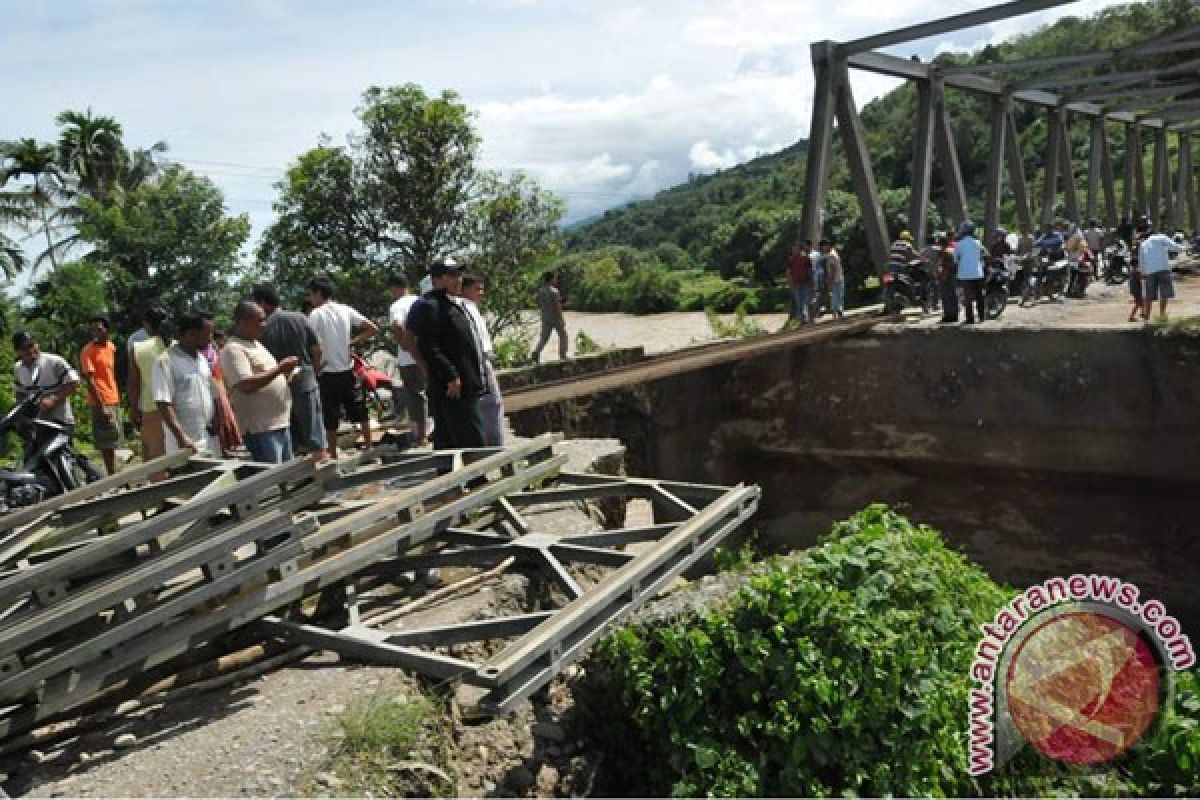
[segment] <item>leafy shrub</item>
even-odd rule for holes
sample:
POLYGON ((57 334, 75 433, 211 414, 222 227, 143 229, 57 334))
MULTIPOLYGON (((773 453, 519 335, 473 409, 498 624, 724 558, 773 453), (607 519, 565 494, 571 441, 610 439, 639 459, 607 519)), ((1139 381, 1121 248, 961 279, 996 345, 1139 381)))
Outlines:
POLYGON ((602 348, 597 341, 590 336, 583 330, 576 331, 575 342, 575 352, 577 356, 581 356, 593 354, 600 352, 602 348))
POLYGON ((1076 774, 1026 748, 1001 772, 976 780, 966 775, 966 726, 969 667, 981 625, 1012 595, 958 553, 947 548, 935 530, 914 524, 881 506, 873 506, 842 523, 803 556, 773 561, 750 578, 725 605, 667 624, 625 628, 600 643, 587 666, 589 682, 577 707, 600 709, 585 727, 623 768, 603 790, 612 793, 741 796, 961 796, 987 794, 1137 794, 1150 790, 1194 795, 1200 787, 1193 760, 1200 752, 1195 673, 1183 677, 1175 706, 1183 713, 1169 717, 1152 741, 1102 776, 1076 774))
POLYGON ((528 364, 533 345, 532 334, 528 328, 522 327, 494 341, 493 346, 493 357, 498 367, 504 369, 520 367, 528 364))
POLYGON ((715 337, 720 338, 747 338, 755 336, 764 335, 766 332, 758 322, 748 317, 745 309, 739 308, 735 314, 735 319, 731 322, 727 322, 718 315, 715 310, 709 308, 704 310, 707 321, 715 337))
POLYGON ((641 266, 636 269, 620 287, 621 295, 620 310, 628 313, 641 314, 656 313, 675 310, 680 290, 680 281, 676 276, 668 272, 660 266, 641 266))

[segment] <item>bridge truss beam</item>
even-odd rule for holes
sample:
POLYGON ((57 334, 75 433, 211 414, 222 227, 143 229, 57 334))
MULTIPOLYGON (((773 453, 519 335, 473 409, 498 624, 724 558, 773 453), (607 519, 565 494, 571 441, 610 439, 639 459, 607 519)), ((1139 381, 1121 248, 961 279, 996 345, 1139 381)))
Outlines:
POLYGON ((850 82, 850 70, 861 70, 912 81, 918 91, 908 226, 921 240, 926 236, 934 163, 939 164, 948 216, 957 223, 968 217, 971 207, 982 208, 982 221, 990 230, 998 220, 1006 189, 1011 194, 1018 223, 1031 225, 1032 217, 1014 108, 1020 104, 1046 109, 1048 134, 1039 218, 1043 223, 1055 219, 1061 198, 1062 211, 1075 223, 1081 219, 1070 133, 1072 120, 1087 119, 1090 129, 1086 202, 1082 209, 1089 218, 1098 217, 1103 197, 1103 220, 1111 227, 1123 216, 1149 212, 1159 224, 1195 219, 1195 186, 1189 134, 1200 133, 1200 127, 1186 124, 1200 116, 1200 105, 1192 106, 1200 86, 1192 77, 1199 58, 1159 68, 1146 60, 1170 53, 1200 52, 1200 24, 1186 26, 1115 51, 1083 53, 989 64, 945 66, 878 52, 882 48, 1068 4, 1062 0, 1019 0, 847 42, 819 41, 810 47, 816 81, 801 224, 801 238, 819 239, 824 232, 823 209, 831 166, 834 120, 842 138, 855 191, 861 205, 871 259, 878 269, 886 262, 889 236, 850 82), (990 98, 990 149, 984 198, 978 207, 966 195, 945 96, 947 91, 963 91, 990 98), (1125 130, 1122 195, 1118 202, 1109 138, 1109 122, 1122 123, 1125 130), (1143 131, 1152 131, 1155 146, 1149 197, 1141 158, 1143 131), (1175 168, 1168 162, 1167 131, 1178 132, 1181 147, 1175 168), (1099 75, 1071 75, 1096 68, 1108 71, 1099 75))

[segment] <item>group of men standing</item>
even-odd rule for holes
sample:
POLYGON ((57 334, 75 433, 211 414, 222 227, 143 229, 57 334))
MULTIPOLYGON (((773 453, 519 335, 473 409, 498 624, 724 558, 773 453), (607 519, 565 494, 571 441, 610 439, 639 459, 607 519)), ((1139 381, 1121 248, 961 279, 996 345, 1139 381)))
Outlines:
POLYGON ((832 240, 821 238, 815 251, 811 240, 806 239, 795 244, 786 266, 788 284, 791 295, 790 320, 802 324, 815 321, 819 315, 821 292, 826 289, 829 294, 829 309, 837 319, 844 316, 845 278, 841 260, 832 240))
MULTIPOLYGON (((337 457, 337 431, 342 416, 357 425, 365 446, 371 447, 372 434, 352 350, 379 334, 378 326, 354 308, 334 300, 335 287, 327 277, 311 279, 306 288, 307 314, 283 309, 277 289, 262 283, 232 311, 232 326, 221 347, 216 347, 213 315, 189 310, 170 323, 165 309, 151 304, 127 344, 126 396, 146 461, 183 448, 220 454, 244 446, 254 461, 277 464, 305 454, 319 461, 337 457)), ((491 339, 479 308, 485 287, 482 279, 468 275, 450 258, 432 266, 433 289, 420 297, 409 295, 404 276, 394 277, 390 324, 398 344, 397 362, 403 397, 419 446, 431 439, 435 448, 483 447, 503 444, 504 411, 494 365, 491 339)), ((69 398, 82 382, 86 388, 94 441, 110 474, 116 471, 115 451, 122 437, 117 349, 111 340, 109 319, 99 315, 90 324, 90 340, 80 353, 79 371, 59 355, 42 352, 32 333, 16 333, 12 341, 19 358, 14 374, 18 397, 35 388, 53 388, 41 400, 39 415, 73 428, 75 422, 69 398)))

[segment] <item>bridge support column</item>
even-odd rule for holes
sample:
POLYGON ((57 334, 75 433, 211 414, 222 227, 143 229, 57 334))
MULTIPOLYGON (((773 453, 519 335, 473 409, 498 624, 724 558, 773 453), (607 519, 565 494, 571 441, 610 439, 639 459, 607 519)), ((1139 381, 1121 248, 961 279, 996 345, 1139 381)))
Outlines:
POLYGON ((917 114, 912 166, 912 182, 908 217, 909 227, 919 247, 923 244, 928 233, 928 210, 932 179, 934 128, 936 123, 933 93, 933 80, 917 80, 916 84, 917 98, 917 114))
POLYGON ((851 180, 860 203, 862 219, 873 264, 876 271, 882 271, 887 259, 890 242, 881 204, 878 195, 864 129, 858 114, 849 82, 847 63, 843 58, 836 60, 833 66, 836 89, 835 95, 838 126, 851 175, 851 180))
POLYGON ((800 238, 816 241, 822 236, 822 218, 830 167, 834 114, 834 96, 836 90, 832 65, 834 54, 834 43, 829 41, 814 42, 810 47, 815 81, 813 108, 806 159, 805 185, 804 190, 805 197, 802 212, 800 238))
POLYGON ((1160 130, 1155 137, 1152 164, 1152 175, 1150 205, 1150 219, 1156 230, 1162 230, 1166 221, 1166 208, 1164 202, 1164 188, 1168 182, 1167 178, 1168 172, 1167 159, 1166 134, 1165 130, 1160 130))
POLYGON ((1098 218, 1099 194, 1099 189, 1102 178, 1102 151, 1105 135, 1105 123, 1103 117, 1092 117, 1090 128, 1090 145, 1088 167, 1085 216, 1090 220, 1098 218))
POLYGON ((940 81, 935 80, 933 93, 936 117, 935 132, 935 147, 947 194, 947 200, 952 221, 957 228, 968 216, 966 192, 953 135, 953 131, 944 101, 944 92, 940 81))
POLYGON ((1006 122, 1007 134, 1005 138, 1005 149, 1009 181, 1013 192, 1018 222, 1029 230, 1033 230, 1033 222, 1029 199, 1019 135, 1013 113, 1009 110, 1006 114, 1006 122))
POLYGON ((1080 223, 1080 214, 1078 193, 1076 185, 1070 134, 1069 113, 1061 107, 1056 115, 1057 123, 1060 129, 1059 138, 1059 173, 1062 179, 1064 200, 1064 212, 1070 223, 1080 223))
POLYGON ((1111 229, 1117 227, 1119 214, 1115 188, 1114 172, 1108 140, 1108 127, 1106 121, 1100 120, 1100 155, 1103 187, 1105 206, 1104 223, 1106 227, 1111 229))
POLYGON ((1197 206, 1196 177, 1194 173, 1192 149, 1192 136, 1185 134, 1180 134, 1180 197, 1179 201, 1186 209, 1189 236, 1195 234, 1200 228, 1200 210, 1197 206))
POLYGON ((1041 223, 1045 225, 1053 222, 1055 217, 1056 196, 1059 156, 1061 148, 1060 140, 1062 132, 1061 127, 1058 123, 1058 109, 1051 108, 1047 110, 1047 143, 1044 161, 1044 178, 1040 216, 1041 223))
POLYGON ((1010 103, 1008 96, 992 97, 991 108, 991 132, 984 212, 984 236, 979 240, 986 243, 990 240, 991 232, 997 228, 1002 190, 1002 185, 1007 119, 1010 103))

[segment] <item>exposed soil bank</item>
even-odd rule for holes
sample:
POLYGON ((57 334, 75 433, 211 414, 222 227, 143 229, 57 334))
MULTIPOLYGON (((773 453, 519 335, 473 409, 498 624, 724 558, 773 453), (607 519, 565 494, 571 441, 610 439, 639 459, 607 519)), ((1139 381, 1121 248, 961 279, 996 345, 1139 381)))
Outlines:
POLYGON ((1000 580, 1021 585, 1066 572, 1100 572, 1137 582, 1147 596, 1157 596, 1193 630, 1200 629, 1200 600, 1191 589, 1200 577, 1200 546, 1193 532, 1200 505, 1200 424, 1200 339, 1157 335, 1149 329, 1107 330, 964 328, 907 329, 889 325, 867 335, 816 346, 775 350, 762 356, 523 412, 511 420, 518 434, 556 428, 574 436, 617 436, 628 445, 631 472, 666 478, 722 483, 757 482, 765 488, 760 524, 772 542, 790 547, 806 545, 830 523, 873 501, 906 504, 913 519, 937 525, 1000 580))

